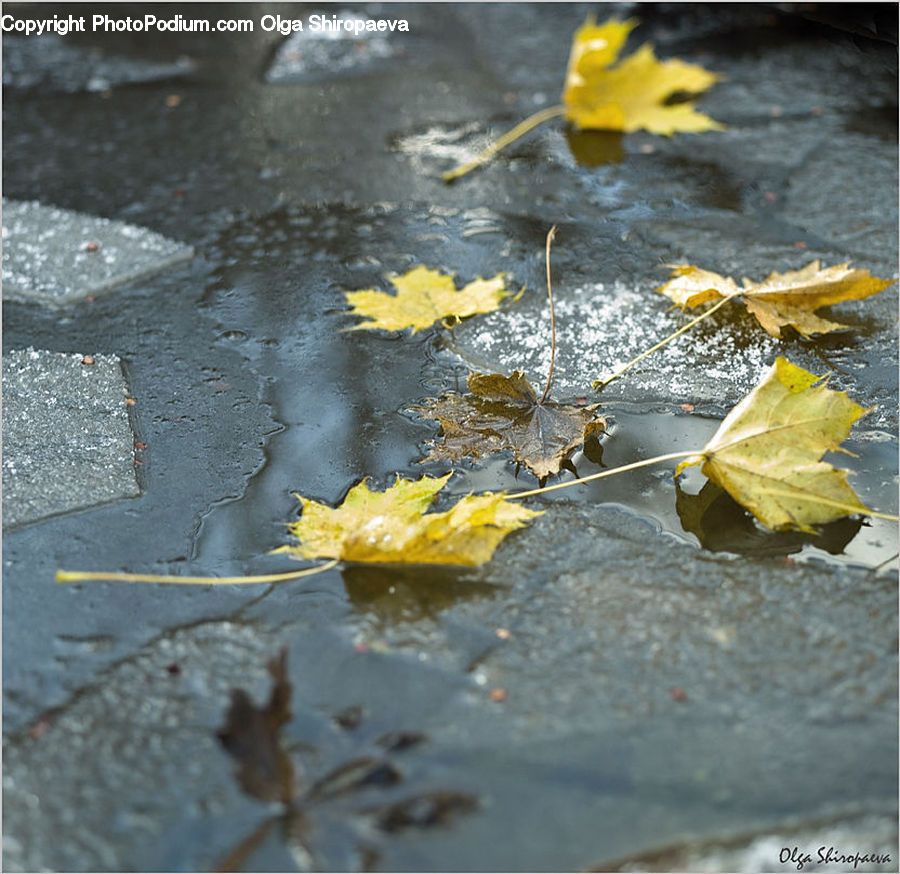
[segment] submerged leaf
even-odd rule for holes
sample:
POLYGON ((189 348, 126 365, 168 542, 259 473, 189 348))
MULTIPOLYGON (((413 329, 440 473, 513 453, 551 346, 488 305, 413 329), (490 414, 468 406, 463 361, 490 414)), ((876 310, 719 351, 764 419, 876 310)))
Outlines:
POLYGON ((512 531, 524 526, 539 513, 507 500, 502 492, 462 497, 450 510, 439 513, 425 513, 451 475, 410 481, 401 478, 384 492, 371 492, 365 480, 350 490, 342 504, 335 508, 301 497, 302 517, 288 528, 299 544, 281 547, 278 551, 302 558, 337 558, 349 562, 441 564, 476 566, 488 561, 501 541, 512 531))
POLYGON ((437 321, 456 321, 474 314, 491 312, 497 309, 502 301, 511 294, 505 287, 505 276, 502 272, 490 279, 477 278, 458 291, 455 286, 453 275, 447 275, 420 265, 401 275, 392 275, 388 277, 397 290, 396 295, 371 289, 344 293, 352 308, 350 313, 367 319, 344 330, 380 329, 394 331, 412 328, 413 333, 429 327, 437 321))
POLYGON ((469 395, 448 394, 439 399, 429 399, 421 406, 412 408, 415 412, 440 422, 442 430, 441 442, 433 448, 425 460, 459 460, 466 457, 479 457, 507 450, 512 451, 516 461, 528 467, 541 482, 558 473, 580 444, 604 432, 606 420, 596 412, 598 405, 583 406, 539 402, 536 393, 522 372, 516 370, 511 377, 495 374, 472 373, 468 379, 469 395))
POLYGON ((623 22, 610 20, 599 26, 590 18, 575 34, 569 60, 563 97, 566 119, 580 128, 631 131, 643 129, 657 134, 670 135, 675 132, 698 132, 724 128, 721 124, 698 112, 690 100, 675 102, 669 99, 676 95, 701 93, 722 77, 677 59, 661 62, 655 55, 651 46, 646 44, 612 68, 630 32, 638 23, 633 19, 623 22))
POLYGON ((850 269, 848 262, 823 269, 816 259, 800 270, 771 273, 763 282, 755 283, 744 277, 742 288, 731 278, 690 265, 672 265, 672 280, 657 289, 683 308, 692 308, 713 300, 729 297, 741 297, 747 308, 771 336, 780 337, 782 327, 791 326, 804 337, 839 330, 847 326, 816 316, 814 310, 846 300, 860 299, 876 294, 897 281, 872 277, 867 269, 850 269))
POLYGON ((767 527, 774 530, 793 528, 813 532, 813 526, 855 513, 871 514, 847 482, 848 473, 820 460, 826 451, 837 451, 853 423, 868 411, 849 399, 845 392, 836 392, 819 383, 821 378, 779 357, 767 375, 729 414, 701 453, 692 456, 678 466, 676 474, 688 466, 702 464, 702 472, 753 513, 767 527))

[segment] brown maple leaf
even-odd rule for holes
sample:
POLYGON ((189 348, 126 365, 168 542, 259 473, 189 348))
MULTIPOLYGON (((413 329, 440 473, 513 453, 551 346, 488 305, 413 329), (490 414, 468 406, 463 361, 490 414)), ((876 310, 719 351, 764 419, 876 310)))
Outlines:
POLYGON ((439 422, 442 430, 440 444, 434 445, 425 461, 442 460, 456 461, 466 457, 479 457, 507 450, 513 452, 516 462, 529 468, 542 484, 563 467, 573 470, 570 459, 577 447, 585 443, 596 443, 605 430, 606 420, 596 412, 599 405, 582 406, 542 402, 522 372, 516 371, 511 375, 473 373, 468 378, 469 395, 448 394, 438 399, 430 399, 410 410, 439 422))

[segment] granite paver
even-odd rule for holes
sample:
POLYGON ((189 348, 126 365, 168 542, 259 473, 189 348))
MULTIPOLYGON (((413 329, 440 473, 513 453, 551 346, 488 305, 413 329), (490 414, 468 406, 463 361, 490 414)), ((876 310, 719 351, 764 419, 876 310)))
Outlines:
POLYGON ((150 61, 137 62, 132 59, 113 56, 108 57, 84 47, 71 45, 63 38, 50 33, 37 36, 27 37, 4 35, 3 85, 13 89, 71 93, 80 91, 101 92, 122 85, 171 79, 187 75, 196 70, 196 63, 186 56, 178 57, 167 63, 150 61))
POLYGON ((127 388, 120 359, 109 354, 66 354, 30 349, 3 352, 3 529, 36 521, 54 515, 136 496, 140 493, 135 473, 135 440, 126 406, 127 388))
POLYGON ((366 19, 356 12, 334 7, 318 14, 319 19, 313 22, 317 27, 322 19, 331 26, 297 32, 282 43, 265 74, 265 80, 273 84, 328 80, 337 75, 366 74, 384 67, 387 61, 403 55, 405 42, 411 37, 384 31, 365 31, 366 19), (358 23, 359 31, 344 29, 343 22, 358 23), (332 23, 336 18, 342 22, 340 29, 335 29, 332 23))
POLYGON ((2 216, 3 226, 2 278, 5 298, 64 304, 106 291, 150 273, 165 269, 193 256, 193 249, 144 228, 48 206, 35 201, 23 202, 4 199, 2 216))

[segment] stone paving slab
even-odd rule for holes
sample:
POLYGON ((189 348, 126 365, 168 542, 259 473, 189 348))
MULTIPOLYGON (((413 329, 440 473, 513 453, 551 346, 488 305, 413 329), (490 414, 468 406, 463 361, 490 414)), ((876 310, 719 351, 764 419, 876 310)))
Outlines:
MULTIPOLYGON (((408 33, 403 34, 361 30, 357 32, 344 29, 312 30, 310 24, 310 16, 306 16, 306 30, 294 33, 280 45, 270 66, 265 74, 265 81, 274 84, 332 79, 335 75, 366 74, 384 67, 385 63, 402 55, 405 43, 410 37, 408 33)), ((330 6, 323 12, 314 13, 331 23, 334 16, 343 21, 361 22, 363 27, 367 19, 357 12, 330 6)), ((388 8, 382 17, 393 19, 403 17, 388 8)))
POLYGON ((118 356, 70 354, 30 349, 4 352, 2 373, 3 403, 3 529, 60 514, 138 495, 140 491, 135 475, 133 434, 125 401, 128 391, 118 356))
POLYGON ((781 865, 797 870, 798 861, 803 864, 803 871, 819 874, 841 874, 851 869, 884 872, 896 871, 895 857, 889 849, 896 844, 896 818, 885 814, 863 813, 833 822, 802 826, 794 830, 785 829, 775 833, 741 835, 727 841, 705 843, 694 841, 678 847, 665 848, 598 869, 606 871, 641 872, 664 872, 677 871, 710 872, 740 871, 749 874, 764 874, 773 870, 775 860, 781 865))
POLYGON ((145 275, 165 269, 194 256, 193 249, 145 228, 45 205, 36 201, 25 202, 3 199, 3 242, 2 273, 4 298, 18 300, 31 300, 43 303, 63 304, 102 292, 145 275))
POLYGON ((186 75, 196 71, 197 64, 188 57, 180 57, 169 63, 128 58, 106 57, 83 46, 73 46, 64 39, 51 34, 34 37, 23 37, 3 34, 3 67, 2 80, 4 86, 23 90, 34 89, 49 92, 75 93, 80 91, 101 92, 116 86, 157 81, 186 75))
MULTIPOLYGON (((65 708, 47 714, 7 742, 4 773, 10 835, 5 850, 6 870, 172 869, 210 870, 267 812, 266 807, 241 796, 214 732, 222 726, 230 687, 241 686, 262 702, 271 684, 262 667, 281 645, 288 646, 292 720, 283 731, 303 786, 332 765, 368 754, 370 739, 388 731, 423 731, 427 743, 402 761, 405 780, 398 793, 449 788, 476 794, 485 813, 462 818, 448 827, 378 839, 383 870, 428 870, 438 857, 448 870, 580 870, 593 863, 605 870, 655 870, 649 847, 692 862, 669 870, 754 870, 748 863, 767 858, 766 870, 777 870, 775 840, 796 828, 792 842, 817 839, 885 853, 897 844, 891 821, 895 724, 891 640, 896 627, 893 582, 802 565, 776 579, 774 562, 739 563, 668 544, 615 508, 597 507, 569 515, 564 537, 548 514, 527 534, 531 550, 521 549, 523 537, 506 544, 486 575, 495 592, 478 600, 450 599, 438 617, 414 617, 412 586, 398 586, 379 601, 341 602, 365 578, 378 589, 378 569, 337 570, 270 591, 227 620, 209 620, 161 634, 135 655, 109 667, 65 708), (636 547, 667 583, 635 581, 632 563, 636 547), (57 791, 73 757, 95 777, 57 791), (362 725, 342 733, 331 717, 358 706, 362 725), (741 867, 704 867, 706 858, 742 861, 741 867), (548 576, 574 555, 577 571, 548 576), (637 866, 602 864, 636 854, 637 866), (489 839, 515 829, 517 840, 489 839), (380 610, 389 614, 379 630, 375 626, 380 610), (723 841, 750 832, 753 839, 723 841)), ((346 838, 334 839, 338 825, 312 810, 322 870, 356 870, 346 838)), ((283 845, 280 865, 254 855, 251 870, 304 870, 283 845)), ((378 802, 383 792, 373 787, 356 806, 378 802)))

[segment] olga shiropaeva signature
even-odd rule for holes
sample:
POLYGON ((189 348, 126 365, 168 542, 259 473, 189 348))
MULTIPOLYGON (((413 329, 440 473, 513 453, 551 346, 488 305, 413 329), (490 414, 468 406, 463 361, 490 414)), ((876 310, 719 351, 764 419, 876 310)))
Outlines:
POLYGON ((861 864, 887 864, 891 862, 891 854, 862 853, 858 852, 848 853, 839 850, 833 846, 827 847, 823 845, 817 849, 815 858, 811 853, 801 852, 797 846, 792 848, 786 847, 782 848, 779 854, 779 861, 784 864, 789 862, 795 864, 798 871, 802 870, 804 865, 813 863, 824 864, 831 863, 852 864, 854 870, 861 864))

